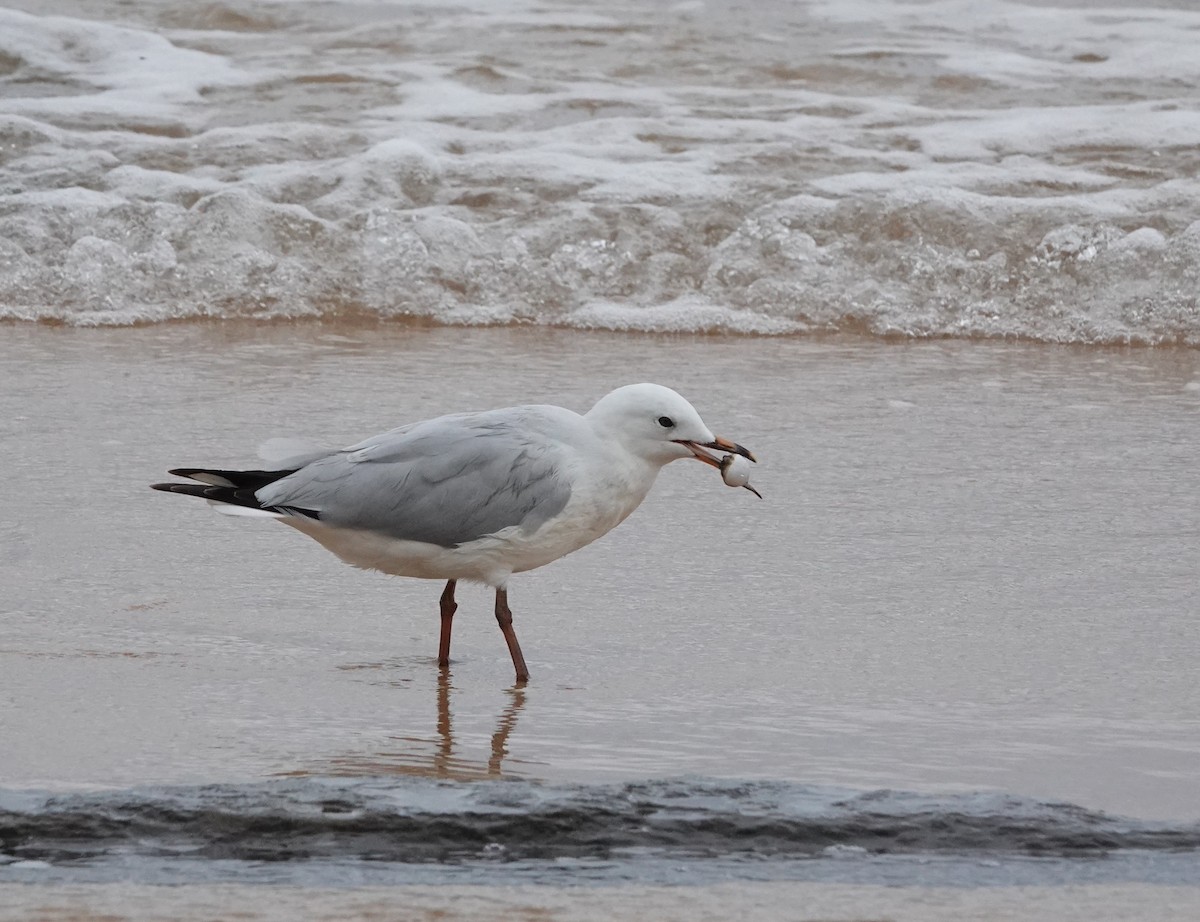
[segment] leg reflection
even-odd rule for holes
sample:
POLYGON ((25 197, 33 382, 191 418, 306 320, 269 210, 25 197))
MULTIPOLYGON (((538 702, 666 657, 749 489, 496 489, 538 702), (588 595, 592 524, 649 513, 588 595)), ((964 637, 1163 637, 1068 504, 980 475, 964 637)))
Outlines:
POLYGON ((382 774, 415 775, 451 780, 463 780, 505 777, 504 762, 508 755, 508 745, 526 701, 524 685, 518 684, 506 690, 509 701, 500 713, 490 741, 490 753, 486 761, 456 752, 461 748, 455 733, 452 699, 455 692, 450 669, 439 669, 435 691, 436 713, 436 736, 392 736, 391 741, 401 745, 367 756, 348 756, 332 760, 330 766, 336 774, 382 774))
POLYGON ((508 739, 516 725, 518 716, 524 706, 526 693, 524 683, 518 683, 506 691, 512 700, 502 713, 491 741, 491 757, 488 763, 488 776, 502 776, 502 761, 508 753, 507 747, 508 739))
POLYGON ((444 667, 439 670, 437 682, 437 719, 436 724, 438 743, 433 759, 434 775, 438 777, 449 777, 453 761, 453 749, 454 745, 450 701, 451 682, 449 669, 444 667))
POLYGON ((461 778, 465 776, 477 777, 481 774, 491 777, 503 777, 503 762, 508 753, 508 743, 525 703, 526 693, 523 683, 518 683, 505 691, 510 700, 501 713, 491 739, 491 753, 484 772, 480 771, 481 766, 468 759, 456 758, 454 754, 455 744, 451 706, 451 694, 453 687, 449 669, 441 669, 437 681, 437 747, 433 759, 433 775, 440 778, 461 778))
POLYGON ((474 756, 455 753, 461 745, 455 734, 452 700, 455 692, 450 669, 439 670, 435 688, 436 719, 434 736, 428 733, 427 717, 416 716, 416 725, 426 728, 424 733, 381 736, 379 748, 331 757, 277 773, 286 776, 332 775, 339 776, 375 776, 404 775, 453 780, 472 780, 510 776, 520 774, 504 764, 509 755, 508 745, 526 702, 526 692, 522 682, 506 690, 508 701, 499 714, 490 741, 490 751, 485 759, 480 751, 474 756))

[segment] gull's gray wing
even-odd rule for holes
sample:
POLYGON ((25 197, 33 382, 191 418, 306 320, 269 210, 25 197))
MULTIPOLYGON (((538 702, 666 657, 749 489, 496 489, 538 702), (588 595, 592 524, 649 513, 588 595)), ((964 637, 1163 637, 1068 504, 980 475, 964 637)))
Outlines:
POLYGON ((265 506, 312 510, 324 524, 369 530, 396 538, 452 547, 515 525, 531 531, 563 509, 571 494, 570 482, 563 476, 564 446, 521 414, 498 412, 442 417, 391 431, 310 463, 290 475, 260 489, 255 496, 265 506))

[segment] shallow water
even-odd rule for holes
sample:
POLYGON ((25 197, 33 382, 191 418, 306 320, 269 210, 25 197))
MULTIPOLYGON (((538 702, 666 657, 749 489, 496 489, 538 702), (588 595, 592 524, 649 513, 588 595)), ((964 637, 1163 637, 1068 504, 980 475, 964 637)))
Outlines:
POLYGON ((1200 359, 1193 351, 1099 350, 954 342, 902 345, 865 341, 608 335, 542 331, 221 324, 101 331, 8 327, 0 341, 7 388, 0 399, 9 492, 0 526, 6 581, 0 636, 6 694, 0 701, 0 786, 33 790, 147 786, 351 776, 385 778, 400 798, 419 779, 520 778, 603 799, 603 786, 652 779, 771 780, 826 803, 849 789, 927 792, 905 816, 982 810, 1002 822, 1033 811, 1043 842, 1060 842, 1055 801, 1166 823, 1173 836, 1194 829, 1200 797, 1200 720, 1193 576, 1200 561, 1196 508, 1200 359), (755 478, 766 500, 724 487, 707 467, 679 463, 666 470, 645 506, 608 538, 545 569, 514 579, 510 597, 534 681, 518 690, 484 590, 463 592, 449 677, 435 669, 437 585, 355 572, 287 529, 215 516, 203 504, 146 490, 170 465, 249 463, 260 440, 282 434, 327 437, 336 445, 420 415, 534 398, 582 408, 614 383, 648 376, 689 394, 715 430, 749 445, 764 460, 755 478))
POLYGON ((1195 918, 1200 724, 1195 576, 1200 566, 1200 346, 1196 13, 1191 4, 857 0, 596 5, 569 0, 238 2, 15 0, 0 11, 0 668, 0 884, 0 918, 294 917, 297 903, 328 918, 374 918, 394 903, 440 918, 795 918, 989 919, 1195 918), (463 589, 451 671, 435 669, 438 586, 351 571, 299 535, 145 489, 177 464, 251 464, 262 439, 291 434, 340 443, 438 412, 543 400, 583 409, 616 384, 648 378, 682 389, 717 431, 756 450, 762 502, 698 465, 672 465, 636 516, 594 547, 513 582, 511 601, 534 681, 518 690, 484 590, 463 589))
POLYGON ((321 920, 404 918, 422 922, 540 920, 560 922, 603 922, 652 918, 666 922, 723 922, 731 917, 762 922, 786 919, 796 922, 861 922, 880 918, 902 922, 1042 922, 1143 922, 1149 910, 1158 922, 1193 922, 1200 907, 1194 887, 1127 886, 1018 886, 967 889, 888 885, 738 882, 686 888, 668 885, 609 888, 558 888, 512 885, 463 887, 427 886, 333 889, 232 885, 159 887, 123 884, 55 888, 9 888, 5 894, 12 901, 0 907, 0 919, 57 921, 145 919, 202 920, 233 917, 261 922, 302 918, 321 920))

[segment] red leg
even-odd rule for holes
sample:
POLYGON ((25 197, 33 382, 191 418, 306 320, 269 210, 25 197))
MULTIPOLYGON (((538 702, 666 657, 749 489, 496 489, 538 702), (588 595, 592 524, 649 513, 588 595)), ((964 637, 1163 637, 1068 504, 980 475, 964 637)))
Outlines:
POLYGON ((512 614, 507 602, 507 593, 505 589, 497 589, 496 596, 495 615, 508 647, 516 673, 516 682, 521 685, 528 681, 529 673, 518 641, 512 626, 512 614))
POLYGON ((457 605, 454 599, 456 580, 451 579, 447 583, 440 599, 441 627, 438 660, 439 668, 447 668, 449 664, 449 655, 453 617, 457 609, 457 605))

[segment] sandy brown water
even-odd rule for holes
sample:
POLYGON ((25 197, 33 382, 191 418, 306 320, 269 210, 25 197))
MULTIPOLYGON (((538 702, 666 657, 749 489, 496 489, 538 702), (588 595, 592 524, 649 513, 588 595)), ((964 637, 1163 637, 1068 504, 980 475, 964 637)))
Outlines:
MULTIPOLYGON (((96 331, 11 326, 0 329, 0 433, 6 476, 0 523, 0 674, 0 787, 56 789, 350 774, 597 782, 682 774, 950 793, 990 788, 1149 818, 1195 820, 1200 799, 1200 637, 1193 590, 1199 552, 1200 355, 1192 351, 1063 349, 1003 343, 609 336, 540 330, 221 324, 96 331), (203 504, 145 489, 174 464, 253 464, 256 444, 273 435, 325 436, 335 445, 435 412, 536 400, 583 408, 613 385, 646 378, 674 385, 691 397, 715 430, 750 445, 764 461, 755 476, 766 500, 726 488, 701 465, 673 464, 639 513, 603 541, 542 571, 516 578, 510 594, 534 681, 518 691, 483 589, 463 591, 451 674, 435 668, 437 585, 354 572, 287 529, 215 516, 203 504)), ((434 918, 967 920, 1196 918, 1200 890, 1120 879, 1087 885, 978 887, 734 881, 709 886, 529 887, 479 883, 339 890, 260 884, 197 883, 180 887, 37 884, 41 870, 10 865, 0 901, 0 919, 434 918)))
POLYGON ((1177 0, 1105 8, 1060 0, 865 2, 434 4, 13 0, 0 10, 0 501, 0 919, 484 919, 1191 920, 1200 918, 1200 500, 1200 352, 1088 344, 1200 344, 1195 12, 1177 0), (673 465, 639 514, 593 548, 513 582, 511 599, 534 681, 517 690, 486 590, 462 587, 452 671, 435 669, 438 586, 351 571, 289 529, 216 516, 200 502, 146 490, 173 465, 256 465, 255 446, 270 435, 321 436, 334 446, 434 413, 543 399, 582 409, 616 384, 647 378, 679 387, 718 431, 756 449, 761 502, 696 464, 673 465), (715 335, 613 336, 593 329, 715 335))
POLYGON ((235 918, 263 922, 294 920, 393 920, 499 922, 603 922, 651 918, 665 922, 723 922, 734 918, 760 922, 866 922, 883 919, 901 922, 1088 922, 1099 919, 1109 922, 1192 922, 1200 911, 1200 891, 1192 887, 1092 886, 965 888, 893 887, 782 883, 741 883, 692 888, 631 886, 618 888, 566 889, 539 887, 417 887, 352 890, 293 889, 262 886, 155 887, 131 886, 68 887, 51 893, 39 887, 7 888, 8 906, 0 906, 0 919, 70 922, 77 920, 177 920, 181 922, 235 918))
POLYGON ((596 781, 691 774, 940 791, 992 788, 1148 818, 1196 817, 1200 800, 1200 635, 1194 589, 1200 554, 1200 356, 1195 351, 1070 349, 994 343, 624 336, 538 330, 221 324, 99 331, 7 326, 0 331, 0 410, 6 479, 0 534, 3 575, 0 786, 37 787, 249 780, 282 775, 387 773, 596 781), (748 444, 764 461, 755 477, 766 500, 724 487, 709 468, 680 462, 666 470, 645 506, 608 538, 544 570, 516 578, 509 594, 534 681, 518 692, 483 589, 463 591, 450 679, 440 683, 435 665, 437 585, 352 571, 300 536, 268 523, 226 520, 196 501, 146 490, 171 465, 254 463, 257 443, 275 434, 325 437, 334 445, 438 412, 543 400, 582 409, 614 385, 646 378, 674 385, 692 399, 715 431, 748 444))

